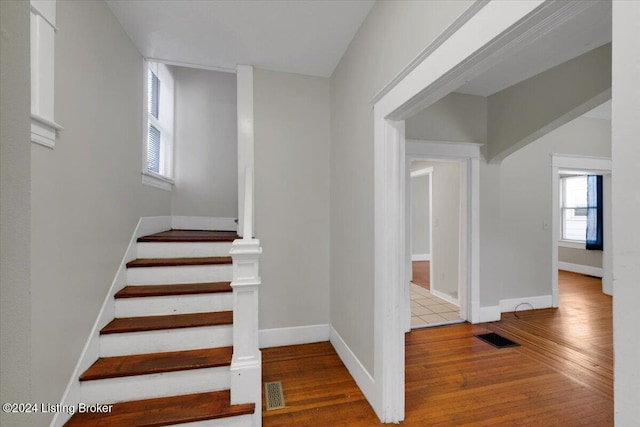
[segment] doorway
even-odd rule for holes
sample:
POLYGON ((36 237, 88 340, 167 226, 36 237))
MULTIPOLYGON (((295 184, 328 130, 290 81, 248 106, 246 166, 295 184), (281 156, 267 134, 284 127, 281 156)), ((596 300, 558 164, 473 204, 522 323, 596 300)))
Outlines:
POLYGON ((602 292, 608 295, 613 295, 612 252, 611 231, 611 160, 604 158, 574 156, 555 154, 552 157, 552 226, 551 269, 552 275, 551 279, 553 306, 558 308, 559 304, 558 271, 559 267, 559 244, 561 240, 561 229, 560 212, 561 208, 560 187, 561 177, 566 175, 585 174, 603 175, 603 236, 608 236, 603 238, 602 267, 602 292))
POLYGON ((461 292, 462 288, 468 288, 468 281, 465 273, 467 269, 463 262, 467 243, 462 231, 467 228, 465 223, 467 206, 466 193, 466 173, 463 169, 465 164, 458 160, 427 159, 407 156, 407 171, 409 175, 407 182, 407 222, 408 234, 407 263, 409 283, 410 307, 410 325, 411 329, 444 325, 465 322, 466 313, 460 314, 461 299, 466 298, 467 292, 461 292))

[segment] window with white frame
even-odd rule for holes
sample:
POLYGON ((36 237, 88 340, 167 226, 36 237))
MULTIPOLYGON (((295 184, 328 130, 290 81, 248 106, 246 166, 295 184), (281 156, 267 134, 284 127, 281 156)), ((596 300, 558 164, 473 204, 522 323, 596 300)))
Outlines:
POLYGON ((144 143, 143 176, 143 182, 150 185, 170 190, 173 183, 174 109, 174 82, 170 71, 166 65, 158 63, 147 62, 146 73, 146 91, 145 89, 147 112, 144 143))
POLYGON ((586 242, 587 217, 588 213, 587 192, 587 175, 578 175, 576 176, 564 176, 560 178, 560 190, 561 240, 569 241, 582 242, 586 242))

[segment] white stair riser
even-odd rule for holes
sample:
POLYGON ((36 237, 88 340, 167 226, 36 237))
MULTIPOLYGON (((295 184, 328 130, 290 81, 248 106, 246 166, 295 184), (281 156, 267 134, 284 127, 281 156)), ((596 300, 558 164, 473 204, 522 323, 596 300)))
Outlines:
POLYGON ((171 284, 196 283, 231 281, 233 276, 232 264, 218 264, 216 265, 190 266, 154 267, 149 267, 127 268, 127 283, 131 285, 148 285, 171 284))
POLYGON ((233 296, 231 292, 225 292, 223 293, 200 294, 188 295, 147 297, 135 298, 122 298, 116 299, 115 306, 116 317, 129 317, 146 316, 179 314, 211 312, 232 310, 233 300, 233 296))
POLYGON ((229 256, 232 242, 140 242, 137 245, 137 258, 162 258, 185 257, 200 257, 229 256))
POLYGON ((100 356, 104 357, 174 351, 231 346, 233 341, 233 325, 213 326, 138 332, 107 334, 100 336, 100 356))
POLYGON ((177 427, 254 427, 254 424, 252 424, 252 415, 243 415, 239 416, 231 417, 187 423, 178 424, 170 425, 177 427))
POLYGON ((229 366, 206 368, 154 374, 86 381, 81 382, 81 393, 83 402, 90 403, 119 402, 194 393, 229 389, 230 385, 229 366))

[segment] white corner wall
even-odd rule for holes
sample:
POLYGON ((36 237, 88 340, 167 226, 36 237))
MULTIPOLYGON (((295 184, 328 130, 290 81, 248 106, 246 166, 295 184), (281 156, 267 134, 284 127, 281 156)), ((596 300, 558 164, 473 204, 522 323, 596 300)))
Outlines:
MULTIPOLYGON (((278 336, 278 329, 322 324, 324 339, 328 339, 329 309, 329 159, 330 154, 329 79, 270 71, 254 68, 255 231, 263 248, 260 264, 262 283, 260 291, 260 330, 269 330, 270 337, 278 336)), ((298 328, 300 334, 308 334, 308 330, 298 328)))
POLYGON ((605 120, 585 118, 578 118, 534 141, 504 159, 500 165, 481 164, 481 266, 481 281, 482 285, 481 306, 497 306, 501 300, 523 299, 551 295, 551 284, 549 280, 551 273, 551 177, 549 173, 552 153, 557 153, 603 157, 610 157, 611 150, 610 123, 605 120))
POLYGON ((180 216, 199 216, 237 218, 237 178, 237 119, 236 74, 181 67, 171 66, 175 87, 175 127, 174 188, 172 192, 172 214, 180 216))
POLYGON ((331 325, 350 351, 358 363, 370 376, 374 376, 374 185, 373 113, 371 99, 399 72, 471 5, 473 1, 431 2, 377 2, 361 26, 331 77, 331 292, 331 325))
POLYGON ((411 234, 412 256, 417 257, 427 255, 431 253, 430 242, 431 237, 430 234, 430 211, 429 202, 430 198, 429 191, 429 175, 422 175, 411 178, 410 184, 411 188, 411 234))
POLYGON ((614 419, 617 426, 639 426, 640 406, 638 399, 640 394, 640 336, 638 329, 640 322, 640 311, 637 306, 640 296, 639 278, 640 274, 640 227, 628 225, 636 224, 640 210, 640 145, 638 141, 640 129, 640 40, 637 35, 640 18, 640 2, 613 1, 613 31, 612 130, 613 241, 613 266, 614 356, 615 360, 614 373, 614 419))
MULTIPOLYGON (((59 402, 135 227, 140 216, 170 215, 170 193, 142 185, 141 180, 143 126, 143 59, 104 2, 78 2, 58 1, 57 6, 57 21, 55 70, 56 120, 64 126, 53 150, 35 144, 31 145, 31 334, 32 358, 31 363, 32 399, 37 402, 59 402)), ((38 414, 29 418, 32 426, 48 425, 51 415, 38 414)))
MULTIPOLYGON (((30 35, 29 28, 30 10, 28 1, 15 2, 1 1, 0 6, 0 217, 0 376, 0 402, 33 402, 32 378, 30 362, 32 353, 30 337, 31 325, 31 264, 30 217, 31 211, 30 190, 31 176, 30 109, 30 56, 29 51, 30 35)), ((0 414, 0 426, 33 427, 32 420, 28 415, 2 412, 0 414)))
POLYGON ((430 167, 434 169, 431 175, 432 181, 432 205, 431 209, 432 230, 431 267, 432 275, 431 290, 436 292, 439 297, 445 295, 449 300, 458 300, 459 270, 460 218, 460 195, 461 187, 460 178, 462 163, 455 161, 414 161, 411 168, 417 168, 430 167))

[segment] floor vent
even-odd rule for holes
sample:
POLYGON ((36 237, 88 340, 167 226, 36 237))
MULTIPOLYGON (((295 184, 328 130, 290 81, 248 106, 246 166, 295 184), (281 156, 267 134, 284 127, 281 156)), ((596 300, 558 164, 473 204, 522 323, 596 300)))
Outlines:
POLYGON ((476 337, 494 346, 494 347, 501 348, 518 346, 521 345, 517 343, 498 334, 494 333, 487 333, 485 334, 476 335, 476 337))
POLYGON ((285 407, 282 385, 280 381, 275 382, 269 382, 264 384, 265 390, 266 410, 280 409, 285 407))

